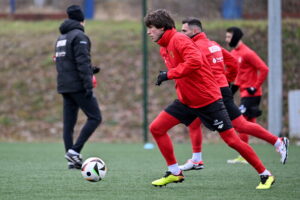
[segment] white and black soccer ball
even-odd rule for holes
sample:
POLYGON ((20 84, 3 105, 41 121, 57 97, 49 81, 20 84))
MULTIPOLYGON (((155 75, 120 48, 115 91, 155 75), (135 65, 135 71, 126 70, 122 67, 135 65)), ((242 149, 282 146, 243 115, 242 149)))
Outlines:
POLYGON ((92 157, 87 159, 86 159, 82 165, 81 172, 82 176, 88 181, 95 182, 101 181, 105 176, 107 171, 107 168, 103 160, 97 157, 92 157))

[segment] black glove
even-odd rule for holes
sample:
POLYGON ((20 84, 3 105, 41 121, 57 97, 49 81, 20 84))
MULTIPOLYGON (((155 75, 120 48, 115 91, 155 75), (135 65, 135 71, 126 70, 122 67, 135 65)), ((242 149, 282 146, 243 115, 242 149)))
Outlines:
POLYGON ((168 80, 167 73, 167 71, 160 71, 158 77, 157 78, 156 85, 160 86, 162 82, 168 80))
POLYGON ((232 83, 229 83, 229 86, 231 90, 233 96, 235 93, 236 93, 239 88, 239 86, 232 83))
POLYGON ((87 98, 91 98, 93 96, 93 92, 92 89, 87 89, 85 93, 85 97, 87 98))
POLYGON ((249 94, 254 95, 257 90, 255 87, 248 87, 250 88, 246 88, 249 94))
POLYGON ((98 73, 101 69, 100 67, 94 66, 92 67, 93 73, 94 74, 98 73))

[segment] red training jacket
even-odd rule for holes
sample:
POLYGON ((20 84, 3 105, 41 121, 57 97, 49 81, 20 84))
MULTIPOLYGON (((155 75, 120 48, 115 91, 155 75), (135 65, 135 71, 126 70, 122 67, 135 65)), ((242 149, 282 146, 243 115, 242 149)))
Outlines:
POLYGON ((201 32, 193 37, 192 39, 200 49, 201 51, 206 57, 211 67, 214 76, 217 83, 219 87, 228 87, 228 82, 233 82, 235 79, 237 75, 238 71, 238 64, 236 59, 226 50, 220 46, 217 42, 209 40, 204 32, 201 32), (226 67, 225 69, 225 65, 226 63, 226 67))
POLYGON ((256 53, 243 43, 242 42, 239 46, 231 51, 232 55, 238 60, 239 65, 239 69, 237 77, 235 83, 237 85, 240 87, 240 96, 242 97, 261 96, 262 94, 262 87, 261 87, 267 76, 268 72, 268 67, 256 53), (248 90, 245 89, 249 87, 254 87, 258 90, 257 91, 254 95, 250 95, 247 91, 248 90))
POLYGON ((175 29, 165 31, 162 37, 157 43, 161 46, 160 53, 163 58, 168 69, 168 79, 174 79, 175 83, 176 92, 179 100, 184 104, 192 108, 199 108, 207 105, 214 102, 219 99, 221 99, 221 94, 218 86, 215 81, 208 62, 199 50, 192 40, 185 35, 176 31, 175 29))

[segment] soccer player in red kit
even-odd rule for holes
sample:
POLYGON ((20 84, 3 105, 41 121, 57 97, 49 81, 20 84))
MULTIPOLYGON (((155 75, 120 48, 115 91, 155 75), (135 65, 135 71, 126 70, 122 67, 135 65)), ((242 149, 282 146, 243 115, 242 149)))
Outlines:
MULTIPOLYGON (((262 85, 267 77, 268 71, 268 67, 257 54, 246 45, 242 41, 243 33, 241 29, 237 27, 231 27, 227 29, 226 36, 225 40, 233 50, 232 49, 231 54, 238 60, 239 66, 238 74, 232 88, 233 95, 239 87, 240 91, 241 103, 239 108, 241 112, 247 120, 251 122, 256 123, 256 118, 261 115, 261 110, 259 109, 259 105, 261 100, 262 92, 262 85)), ((236 158, 228 161, 228 163, 236 163, 245 162, 243 156, 239 156, 236 158)), ((245 132, 241 131, 239 133, 240 138, 246 143, 248 143, 249 137, 245 132)), ((283 138, 283 140, 288 146, 288 142, 287 138, 283 138)), ((285 164, 286 158, 282 158, 281 162, 285 164)))
POLYGON ((175 155, 172 142, 167 131, 178 124, 182 123, 188 126, 198 117, 201 119, 202 123, 212 130, 217 130, 222 138, 229 146, 237 151, 253 166, 260 176, 261 180, 256 189, 269 189, 275 180, 274 176, 267 170, 258 157, 253 149, 239 138, 232 127, 229 117, 222 100, 220 90, 211 71, 209 63, 191 39, 175 30, 175 25, 174 21, 166 10, 162 9, 158 9, 147 14, 144 19, 149 37, 160 46, 160 53, 165 62, 168 71, 160 71, 157 80, 156 84, 161 85, 163 81, 174 80, 178 99, 169 105, 156 117, 150 125, 150 130, 168 166, 168 170, 165 176, 152 182, 153 186, 163 186, 172 183, 183 182, 184 176, 178 165, 175 155))
MULTIPOLYGON (((197 46, 206 57, 211 67, 214 76, 217 83, 220 88, 224 103, 233 126, 236 131, 257 137, 264 140, 274 146, 281 156, 281 162, 285 164, 287 157, 288 138, 280 138, 272 134, 258 124, 247 121, 243 116, 240 110, 234 103, 233 96, 229 87, 228 82, 233 82, 237 74, 238 68, 238 64, 235 58, 226 50, 214 41, 209 40, 204 32, 202 32, 202 25, 200 20, 196 18, 191 17, 182 21, 182 32, 193 40, 197 46)), ((198 170, 204 168, 202 158, 202 138, 201 121, 197 118, 189 127, 190 136, 191 140, 193 153, 192 158, 188 160, 185 164, 180 166, 183 171, 194 170, 198 170)))

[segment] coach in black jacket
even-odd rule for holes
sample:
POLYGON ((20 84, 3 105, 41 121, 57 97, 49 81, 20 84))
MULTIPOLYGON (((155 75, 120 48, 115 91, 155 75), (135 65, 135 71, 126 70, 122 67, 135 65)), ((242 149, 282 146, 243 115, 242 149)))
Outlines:
POLYGON ((76 5, 73 5, 67 8, 68 19, 65 20, 61 25, 59 29, 61 33, 56 43, 55 50, 56 69, 58 73, 57 78, 57 87, 58 93, 62 94, 63 98, 63 119, 64 125, 63 132, 63 136, 66 152, 65 157, 68 161, 68 165, 69 169, 75 168, 80 170, 82 163, 82 157, 80 153, 85 143, 101 122, 101 113, 96 99, 93 95, 93 88, 92 79, 93 73, 100 70, 96 68, 92 68, 90 52, 91 44, 89 38, 84 33, 84 15, 80 7, 76 5), (84 112, 88 119, 81 131, 79 136, 74 145, 73 138, 74 129, 77 119, 79 108, 84 112))

